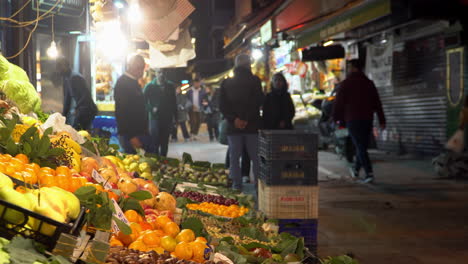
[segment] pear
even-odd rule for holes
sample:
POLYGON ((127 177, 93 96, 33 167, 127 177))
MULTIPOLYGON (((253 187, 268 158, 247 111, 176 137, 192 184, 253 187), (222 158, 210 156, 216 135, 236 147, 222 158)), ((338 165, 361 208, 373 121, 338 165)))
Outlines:
MULTIPOLYGON (((66 218, 65 217, 65 216, 58 212, 49 208, 51 208, 49 202, 41 200, 41 203, 33 210, 37 213, 47 217, 61 223, 65 223, 66 218)), ((56 229, 56 227, 51 225, 44 222, 43 222, 40 228, 39 232, 43 234, 48 236, 52 236, 54 233, 56 229)), ((34 221, 32 226, 33 230, 37 231, 39 228, 40 221, 34 221)))
MULTIPOLYGON (((10 203, 24 208, 32 211, 31 205, 29 199, 19 192, 7 186, 0 187, 0 199, 4 200, 10 203)), ((10 208, 5 208, 4 206, 0 206, 0 216, 5 212, 3 219, 13 224, 20 224, 24 222, 26 217, 23 213, 17 211, 10 208)))
POLYGON ((10 177, 6 175, 5 174, 0 172, 0 187, 4 187, 5 186, 11 188, 13 188, 13 183, 10 177))
POLYGON ((58 191, 58 190, 51 187, 41 187, 39 193, 40 191, 40 205, 41 207, 43 202, 48 204, 50 208, 49 209, 49 210, 53 210, 59 213, 64 216, 65 219, 67 215, 67 209, 65 201, 62 198, 62 193, 58 191))
POLYGON ((66 212, 69 219, 74 220, 78 217, 81 208, 79 199, 72 193, 63 189, 54 186, 50 188, 57 190, 61 193, 61 198, 65 203, 66 212))

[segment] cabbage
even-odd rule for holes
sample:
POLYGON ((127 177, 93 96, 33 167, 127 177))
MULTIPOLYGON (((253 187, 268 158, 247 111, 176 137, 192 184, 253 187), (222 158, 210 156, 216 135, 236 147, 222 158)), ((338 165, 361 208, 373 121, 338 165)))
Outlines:
POLYGON ((0 80, 2 80, 8 70, 10 66, 10 64, 7 59, 0 54, 0 80))
POLYGON ((29 113, 34 110, 38 110, 40 107, 40 100, 39 95, 32 84, 28 81, 14 80, 8 80, 4 81, 0 81, 0 90, 5 93, 6 97, 14 102, 22 113, 29 113))
POLYGON ((39 95, 32 84, 29 81, 28 75, 23 69, 16 65, 9 63, 7 59, 0 54, 0 89, 6 96, 10 100, 14 102, 22 113, 26 114, 32 111, 36 112, 40 110, 41 102, 39 95))

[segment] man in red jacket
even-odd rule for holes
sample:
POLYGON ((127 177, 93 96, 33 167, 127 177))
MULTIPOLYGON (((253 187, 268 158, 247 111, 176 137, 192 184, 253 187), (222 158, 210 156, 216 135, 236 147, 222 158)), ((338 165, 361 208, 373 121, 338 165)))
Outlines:
POLYGON ((370 137, 373 125, 373 121, 374 113, 377 113, 381 129, 385 129, 385 118, 378 92, 373 82, 367 78, 361 69, 361 65, 358 59, 349 61, 349 75, 341 84, 337 94, 336 100, 334 104, 333 116, 335 121, 345 121, 347 127, 356 149, 357 158, 354 166, 351 170, 351 175, 358 178, 361 167, 363 167, 367 177, 361 182, 366 183, 372 183, 374 179, 372 165, 367 151, 370 137))

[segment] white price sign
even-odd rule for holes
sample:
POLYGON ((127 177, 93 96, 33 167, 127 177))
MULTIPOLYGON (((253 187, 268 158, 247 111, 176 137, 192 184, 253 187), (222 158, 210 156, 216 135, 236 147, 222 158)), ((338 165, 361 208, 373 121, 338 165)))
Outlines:
MULTIPOLYGON (((120 220, 127 225, 129 225, 130 222, 128 220, 125 216, 122 210, 116 201, 113 198, 111 199, 115 209, 114 217, 115 216, 120 220)), ((112 220, 112 229, 116 232, 120 231, 120 230, 114 220, 112 220)))
POLYGON ((102 175, 100 175, 97 171, 93 169, 92 176, 92 178, 98 182, 99 183, 100 183, 104 184, 104 188, 107 189, 112 189, 112 186, 106 181, 107 180, 103 178, 102 175))

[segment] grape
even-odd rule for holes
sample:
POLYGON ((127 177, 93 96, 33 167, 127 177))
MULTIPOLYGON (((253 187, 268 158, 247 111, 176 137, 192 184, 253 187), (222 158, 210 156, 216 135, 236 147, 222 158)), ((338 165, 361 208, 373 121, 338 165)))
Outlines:
POLYGON ((175 197, 185 197, 197 202, 211 202, 222 205, 227 205, 227 206, 235 204, 237 205, 239 203, 234 199, 227 198, 225 197, 220 195, 204 194, 198 192, 192 191, 184 191, 186 192, 175 191, 174 194, 175 197))

